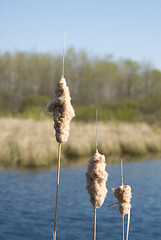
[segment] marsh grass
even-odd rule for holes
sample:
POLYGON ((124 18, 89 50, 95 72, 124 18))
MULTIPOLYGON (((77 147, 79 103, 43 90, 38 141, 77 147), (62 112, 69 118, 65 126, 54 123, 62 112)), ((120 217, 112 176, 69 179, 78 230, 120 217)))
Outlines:
MULTIPOLYGON (((52 125, 52 120, 37 120, 29 119, 7 118, 0 118, 0 161, 1 165, 8 166, 33 167, 46 167, 56 165, 57 159, 57 144, 55 140, 55 134, 52 125)), ((161 153, 161 128, 155 128, 145 123, 134 123, 136 124, 113 122, 99 122, 99 137, 101 140, 98 147, 105 155, 113 157, 124 156, 143 156, 150 153, 161 153)), ((95 137, 95 123, 72 122, 71 127, 70 136, 67 143, 63 145, 62 152, 62 156, 69 161, 77 161, 77 158, 87 156, 92 154, 95 148, 93 140, 95 137)))

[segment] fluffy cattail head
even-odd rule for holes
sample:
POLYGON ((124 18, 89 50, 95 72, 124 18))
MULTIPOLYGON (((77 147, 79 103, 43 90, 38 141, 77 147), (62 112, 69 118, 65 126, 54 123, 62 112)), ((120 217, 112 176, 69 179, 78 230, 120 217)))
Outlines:
POLYGON ((113 192, 115 196, 118 200, 119 204, 119 210, 122 216, 123 215, 128 214, 128 213, 131 208, 131 204, 130 203, 132 196, 131 191, 131 187, 128 185, 124 186, 119 186, 119 187, 114 189, 113 192))
POLYGON ((103 203, 108 191, 106 187, 106 183, 108 176, 108 174, 105 169, 106 165, 105 160, 105 156, 100 154, 97 150, 95 154, 89 161, 88 167, 86 175, 87 186, 86 187, 90 196, 90 200, 94 207, 98 207, 102 206, 103 203))
POLYGON ((48 104, 46 108, 48 112, 53 114, 54 126, 56 133, 56 138, 57 142, 62 143, 66 142, 68 138, 69 134, 70 124, 71 119, 75 116, 74 110, 71 104, 71 99, 69 89, 66 83, 66 81, 64 77, 63 76, 57 85, 55 92, 54 99, 48 104))

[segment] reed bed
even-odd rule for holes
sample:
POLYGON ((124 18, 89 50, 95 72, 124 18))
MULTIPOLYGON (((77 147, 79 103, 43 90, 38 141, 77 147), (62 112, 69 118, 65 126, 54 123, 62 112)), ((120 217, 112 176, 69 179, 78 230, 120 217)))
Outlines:
MULTIPOLYGON (((28 119, 8 118, 4 118, 0 118, 0 161, 1 165, 10 166, 35 167, 47 167, 52 165, 56 165, 57 159, 57 143, 55 139, 55 134, 53 130, 53 120, 38 120, 28 119)), ((154 127, 144 123, 138 123, 134 124, 113 122, 99 122, 99 137, 101 140, 99 144, 99 151, 104 153, 106 155, 116 155, 120 156, 124 155, 139 156, 151 153, 161 153, 161 128, 154 127)), ((91 155, 95 149, 95 145, 93 140, 95 137, 95 123, 90 123, 76 122, 72 121, 71 126, 70 135, 67 143, 63 146, 62 155, 67 159, 74 161, 79 157, 85 157, 91 155)))

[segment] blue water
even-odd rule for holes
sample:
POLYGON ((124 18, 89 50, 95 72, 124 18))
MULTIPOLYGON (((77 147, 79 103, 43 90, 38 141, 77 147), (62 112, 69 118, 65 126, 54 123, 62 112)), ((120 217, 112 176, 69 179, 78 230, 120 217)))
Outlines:
MULTIPOLYGON (((0 240, 52 240, 52 234, 54 217, 56 178, 56 170, 35 171, 26 171, 4 170, 0 172, 0 240)), ((133 197, 132 200, 131 219, 129 240, 161 240, 161 160, 153 160, 153 161, 130 163, 124 164, 124 184, 131 184, 133 197)), ((88 240, 93 239, 93 208, 89 200, 89 195, 85 189, 86 183, 85 176, 86 168, 78 168, 76 169, 62 169, 61 174, 59 194, 58 219, 57 226, 57 240, 88 240)), ((120 185, 120 165, 112 165, 106 168, 109 173, 109 178, 107 185, 109 192, 104 204, 101 208, 97 210, 97 240, 103 240, 108 239, 115 240, 121 239, 122 226, 121 219, 116 206, 109 208, 106 206, 116 201, 110 188, 120 185)))

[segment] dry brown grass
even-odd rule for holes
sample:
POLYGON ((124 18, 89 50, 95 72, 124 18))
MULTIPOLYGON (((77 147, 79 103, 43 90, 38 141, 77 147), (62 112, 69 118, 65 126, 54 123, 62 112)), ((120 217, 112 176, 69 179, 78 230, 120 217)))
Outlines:
MULTIPOLYGON (((0 163, 4 165, 32 166, 49 166, 55 164, 57 157, 57 144, 55 140, 55 133, 54 133, 52 120, 41 120, 25 119, 27 120, 12 118, 0 118, 0 132, 1 136, 0 141, 0 163)), ((156 153, 161 152, 161 128, 154 128, 145 123, 130 124, 126 123, 99 122, 98 129, 99 129, 98 140, 98 144, 100 151, 107 155, 142 155, 150 153, 156 153)), ((95 147, 95 123, 90 123, 72 122, 69 140, 66 144, 62 146, 63 154, 66 158, 76 158, 93 154, 95 147)))

